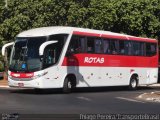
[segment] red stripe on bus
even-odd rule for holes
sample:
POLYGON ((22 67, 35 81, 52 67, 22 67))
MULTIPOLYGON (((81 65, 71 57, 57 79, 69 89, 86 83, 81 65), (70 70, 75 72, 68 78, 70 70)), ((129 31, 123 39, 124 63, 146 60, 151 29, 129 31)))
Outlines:
POLYGON ((155 43, 159 42, 155 39, 143 38, 130 36, 129 37, 128 36, 129 40, 140 41, 145 42, 155 43))
POLYGON ((130 56, 117 55, 113 55, 95 54, 77 54, 71 57, 65 57, 63 61, 62 66, 78 66, 95 67, 158 67, 158 55, 152 57, 130 56))
POLYGON ((73 34, 76 35, 80 35, 89 36, 100 37, 100 34, 95 33, 83 32, 78 31, 74 31, 73 34))
POLYGON ((119 36, 115 35, 117 36, 113 35, 103 34, 100 36, 104 38, 116 39, 120 39, 127 40, 127 37, 125 36, 119 36))

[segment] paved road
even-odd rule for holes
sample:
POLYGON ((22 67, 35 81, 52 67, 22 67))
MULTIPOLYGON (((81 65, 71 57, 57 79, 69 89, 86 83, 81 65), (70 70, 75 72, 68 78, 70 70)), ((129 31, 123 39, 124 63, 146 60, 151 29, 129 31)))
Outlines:
POLYGON ((136 97, 143 93, 160 90, 160 89, 156 88, 156 89, 145 87, 139 88, 138 90, 134 91, 128 91, 128 90, 124 88, 114 87, 108 87, 104 88, 95 88, 87 89, 89 88, 78 89, 73 92, 74 93, 68 94, 63 94, 61 91, 57 90, 44 91, 43 93, 38 93, 31 89, 29 90, 24 89, 20 90, 12 89, 13 90, 4 89, 0 89, 0 113, 4 114, 5 113, 31 114, 92 114, 96 113, 96 114, 100 113, 109 114, 143 114, 159 114, 160 112, 160 103, 155 103, 143 101, 136 99, 136 97))

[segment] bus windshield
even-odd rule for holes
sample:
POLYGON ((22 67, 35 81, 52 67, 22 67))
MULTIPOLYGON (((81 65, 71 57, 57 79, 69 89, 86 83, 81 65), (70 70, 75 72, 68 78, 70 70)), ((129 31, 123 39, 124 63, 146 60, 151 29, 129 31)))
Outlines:
POLYGON ((53 35, 40 37, 17 37, 11 53, 9 69, 10 71, 19 72, 33 72, 44 69, 53 65, 57 63, 60 57, 63 47, 68 36, 67 34, 57 34, 53 35), (46 47, 44 50, 44 54, 43 57, 39 56, 39 49, 42 43, 46 42, 47 41, 56 41, 58 42, 47 46, 46 47))
POLYGON ((35 71, 40 70, 42 66, 41 64, 42 64, 40 60, 39 53, 39 48, 41 44, 47 40, 47 37, 27 37, 25 38, 17 38, 11 54, 10 65, 9 69, 13 71, 20 72, 31 72, 35 71))

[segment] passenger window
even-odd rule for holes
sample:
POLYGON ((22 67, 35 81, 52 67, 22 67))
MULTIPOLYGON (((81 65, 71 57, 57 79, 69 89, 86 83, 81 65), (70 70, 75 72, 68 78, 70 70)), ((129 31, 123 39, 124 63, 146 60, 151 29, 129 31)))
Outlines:
POLYGON ((79 53, 79 37, 77 36, 72 36, 70 43, 68 47, 68 48, 67 52, 70 53, 79 53))
POLYGON ((140 56, 145 56, 145 47, 143 42, 137 42, 136 41, 132 42, 133 44, 133 55, 140 56))
POLYGON ((141 56, 145 56, 146 55, 145 52, 145 44, 142 42, 140 42, 140 54, 141 56))
POLYGON ((146 43, 146 56, 152 56, 156 55, 156 51, 157 47, 156 49, 156 44, 152 43, 146 43))
POLYGON ((105 54, 110 54, 109 41, 110 40, 105 40, 107 39, 103 40, 103 50, 105 54))
POLYGON ((71 52, 73 54, 85 52, 85 37, 74 35, 73 35, 69 44, 67 52, 67 55, 70 55, 71 52))
POLYGON ((140 43, 138 42, 133 41, 132 43, 133 47, 133 55, 139 56, 140 54, 140 43))
POLYGON ((119 54, 124 55, 125 53, 125 41, 120 40, 119 43, 119 54))
POLYGON ((131 41, 126 41, 124 42, 125 48, 125 55, 132 55, 132 46, 131 41))
POLYGON ((79 37, 79 44, 80 50, 79 48, 80 52, 81 53, 86 52, 86 37, 80 36, 79 37))
POLYGON ((118 41, 116 40, 110 40, 110 46, 111 54, 118 54, 118 41))
POLYGON ((95 42, 95 53, 103 53, 102 46, 102 40, 100 39, 96 39, 95 42))
POLYGON ((94 44, 94 38, 92 37, 87 37, 87 53, 95 53, 94 44))

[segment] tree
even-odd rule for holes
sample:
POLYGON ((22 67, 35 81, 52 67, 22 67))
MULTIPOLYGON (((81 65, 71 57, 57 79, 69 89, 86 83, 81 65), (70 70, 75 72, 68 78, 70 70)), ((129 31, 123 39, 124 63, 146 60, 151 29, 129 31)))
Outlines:
POLYGON ((17 34, 22 31, 29 29, 38 27, 51 26, 72 26, 88 28, 104 30, 107 30, 115 32, 128 34, 138 36, 150 37, 154 38, 158 38, 160 33, 160 0, 64 0, 66 1, 58 0, 8 0, 8 8, 5 8, 4 5, 0 5, 0 41, 10 41, 14 40, 17 34))
POLYGON ((5 4, 5 0, 0 0, 0 6, 5 6, 6 2, 5 4))
POLYGON ((118 20, 114 25, 116 25, 112 28, 116 28, 114 30, 118 32, 122 32, 133 35, 140 36, 150 37, 157 38, 158 36, 159 31, 160 27, 160 20, 159 16, 160 12, 160 1, 156 0, 120 0, 119 2, 118 0, 116 4, 118 20))

